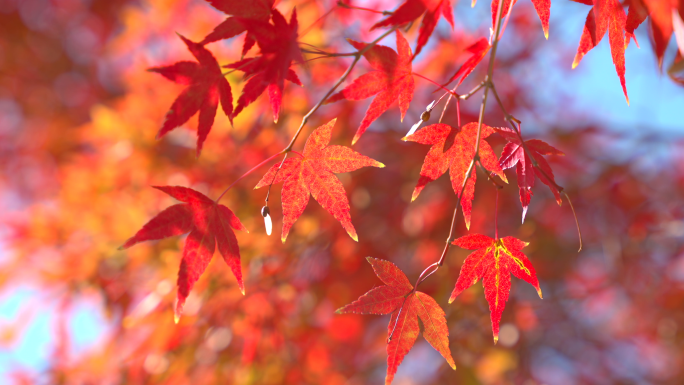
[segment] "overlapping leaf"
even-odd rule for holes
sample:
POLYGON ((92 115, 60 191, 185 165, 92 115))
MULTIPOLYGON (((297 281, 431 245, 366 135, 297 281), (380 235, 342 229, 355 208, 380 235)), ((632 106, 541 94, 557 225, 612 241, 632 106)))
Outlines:
POLYGON ((566 155, 557 149, 540 140, 534 139, 525 141, 525 145, 531 154, 534 161, 529 157, 521 143, 518 136, 513 130, 506 128, 496 128, 497 132, 501 134, 508 141, 503 150, 499 162, 502 169, 508 169, 517 165, 516 170, 518 181, 520 199, 523 210, 522 219, 523 223, 533 193, 531 189, 534 185, 535 175, 544 183, 548 186, 556 198, 559 205, 561 204, 561 199, 559 191, 555 187, 555 180, 553 172, 543 155, 566 155), (534 167, 535 162, 538 167, 534 167))
POLYGON ((296 156, 287 158, 283 164, 279 162, 271 167, 262 178, 255 188, 283 182, 282 196, 283 218, 283 226, 281 239, 284 243, 291 227, 303 212, 309 200, 310 195, 337 220, 354 240, 358 241, 357 233, 351 221, 349 203, 342 184, 333 173, 351 172, 360 168, 370 166, 383 168, 383 164, 360 154, 347 147, 334 145, 328 146, 336 119, 333 120, 315 130, 307 140, 303 153, 303 157, 296 156))
MULTIPOLYGON (((627 24, 627 17, 619 1, 615 0, 593 0, 593 6, 587 16, 584 28, 572 66, 573 69, 577 67, 584 55, 596 46, 602 39, 608 30, 612 59, 614 64, 627 102, 629 105, 629 98, 627 92, 625 80, 625 31, 627 24)), ((633 36, 633 29, 628 32, 628 37, 633 36)), ((587 4, 588 2, 583 1, 578 1, 587 4)))
POLYGON ((652 34, 655 47, 654 48, 659 65, 662 68, 662 61, 668 44, 675 29, 684 17, 684 2, 676 0, 643 0, 643 2, 650 13, 652 34))
MULTIPOLYGON (((325 103, 330 103, 344 99, 351 100, 361 100, 376 95, 369 107, 353 139, 352 144, 356 143, 369 126, 396 101, 398 100, 402 122, 412 99, 415 86, 412 74, 411 50, 406 40, 398 30, 396 36, 397 52, 386 46, 376 45, 364 52, 364 56, 374 70, 354 80, 352 84, 329 98, 325 103)), ((363 50, 368 44, 348 40, 358 51, 363 50)))
POLYGON ((481 61, 487 53, 491 47, 487 39, 482 38, 466 48, 466 51, 472 53, 471 57, 469 57, 449 80, 445 85, 447 85, 460 77, 460 79, 455 88, 459 86, 470 74, 481 61))
POLYGON ((243 294, 244 288, 241 270, 239 248, 233 229, 247 231, 240 221, 228 207, 217 203, 197 191, 188 188, 177 186, 160 186, 156 188, 185 203, 174 205, 164 210, 146 224, 119 249, 126 249, 142 241, 156 240, 179 235, 189 232, 184 248, 177 281, 178 287, 177 302, 175 310, 176 323, 182 314, 185 301, 196 282, 205 270, 217 248, 232 271, 243 294))
POLYGON ((485 297, 489 304, 494 339, 494 343, 498 342, 499 326, 505 304, 508 299, 511 286, 511 274, 531 284, 537 291, 541 299, 542 295, 534 268, 529 260, 520 250, 529 244, 512 237, 505 237, 501 239, 495 239, 479 234, 471 234, 455 240, 453 244, 465 249, 477 250, 469 255, 464 262, 454 289, 449 299, 449 303, 453 302, 458 295, 466 289, 482 279, 485 297))
POLYGON ((212 127, 220 100, 223 111, 231 120, 233 109, 231 87, 222 74, 221 69, 212 53, 199 44, 192 42, 184 37, 180 36, 192 54, 199 62, 181 61, 169 66, 149 68, 149 71, 158 73, 170 80, 180 84, 187 85, 186 89, 179 95, 172 105, 166 116, 162 127, 156 137, 160 138, 172 130, 187 122, 193 115, 199 111, 199 117, 197 147, 197 155, 199 156, 204 143, 212 127))
MULTIPOLYGON (((626 20, 625 31, 625 47, 627 47, 631 39, 633 39, 638 48, 638 42, 634 33, 638 26, 645 20, 648 15, 648 11, 642 0, 629 0, 625 2, 629 4, 629 7, 626 20)), ((592 5, 592 1, 589 1, 584 4, 592 5)))
POLYGON ((337 310, 338 314, 350 313, 383 315, 392 313, 388 327, 389 341, 387 345, 388 365, 385 384, 389 385, 392 381, 399 365, 413 346, 420 332, 419 319, 423 326, 423 335, 430 345, 444 357, 453 370, 457 369, 449 349, 448 330, 446 322, 445 313, 432 297, 424 293, 415 291, 404 273, 395 265, 388 261, 367 257, 368 261, 372 266, 376 274, 386 285, 373 288, 357 300, 337 310))
POLYGON ((263 92, 267 91, 274 116, 274 121, 278 121, 284 87, 284 81, 287 80, 301 86, 301 82, 294 71, 290 67, 293 61, 302 62, 302 56, 297 42, 298 34, 298 26, 296 10, 293 10, 289 24, 283 16, 274 8, 271 12, 272 24, 262 20, 252 19, 241 19, 241 23, 247 27, 248 35, 255 39, 260 49, 260 56, 253 58, 249 58, 230 64, 225 67, 243 71, 247 81, 233 113, 233 117, 237 116, 244 108, 256 100, 263 92))
POLYGON ((419 54, 423 47, 427 42, 439 20, 440 16, 443 16, 453 28, 454 24, 452 8, 449 0, 406 0, 403 4, 398 7, 390 16, 372 26, 371 30, 382 27, 391 26, 398 26, 412 21, 424 14, 420 28, 419 35, 414 56, 419 54))
MULTIPOLYGON (((546 39, 548 39, 549 31, 549 25, 551 2, 550 0, 531 0, 541 22, 543 31, 546 39)), ((499 4, 499 0, 493 0, 491 4, 492 28, 495 28, 496 24, 496 20, 499 4)), ((510 9, 518 0, 504 0, 502 12, 502 20, 510 11, 510 9)), ((472 0, 473 7, 476 3, 476 0, 472 0)))
MULTIPOLYGON (((461 130, 442 123, 428 126, 417 132, 404 138, 402 140, 432 145, 425 159, 420 173, 420 177, 412 195, 412 201, 416 199, 427 183, 435 180, 449 170, 452 187, 457 196, 460 196, 467 171, 474 156, 476 146, 478 123, 467 123, 461 130)), ((485 168, 493 172, 503 180, 508 182, 491 147, 484 139, 496 131, 491 127, 482 124, 481 140, 479 150, 480 161, 485 168)), ((472 204, 477 173, 473 170, 461 198, 461 204, 466 225, 469 229, 472 209, 472 204)))
MULTIPOLYGON (((274 2, 274 0, 253 0, 249 1, 241 0, 207 0, 214 8, 231 16, 219 25, 208 35, 203 40, 200 44, 207 44, 216 41, 233 37, 238 35, 248 30, 243 20, 253 20, 261 22, 268 22, 274 2)), ((245 38, 242 54, 246 54, 255 43, 253 36, 248 35, 245 38)))

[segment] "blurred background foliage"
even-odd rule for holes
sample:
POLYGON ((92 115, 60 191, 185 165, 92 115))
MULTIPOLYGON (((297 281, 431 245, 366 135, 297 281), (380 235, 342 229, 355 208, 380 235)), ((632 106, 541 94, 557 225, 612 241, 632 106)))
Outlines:
MULTIPOLYGON (((332 312, 380 283, 365 260, 366 255, 393 261, 413 279, 440 255, 456 199, 445 176, 426 188, 417 201, 409 203, 427 147, 399 141, 433 97, 433 85, 418 79, 416 96, 403 124, 395 107, 376 122, 354 149, 388 166, 339 175, 349 196, 360 242, 351 241, 337 221, 313 202, 296 223, 286 244, 265 235, 259 210, 267 192, 251 190, 261 175, 250 175, 223 198, 251 232, 238 234, 247 295, 243 297, 225 263, 214 260, 193 290, 180 323, 174 326, 172 308, 183 237, 145 243, 123 252, 116 249, 145 222, 175 201, 150 185, 184 185, 214 197, 247 170, 287 145, 302 117, 344 71, 349 61, 345 58, 310 61, 296 69, 306 87, 287 84, 280 121, 274 124, 264 95, 237 118, 233 127, 221 112, 199 159, 194 156, 196 117, 158 142, 155 137, 166 112, 181 88, 144 69, 191 58, 175 31, 198 42, 225 17, 202 0, 0 0, 0 376, 18 384, 365 384, 382 382, 385 372, 386 316, 336 315, 332 312)), ((553 3, 550 40, 546 42, 531 4, 523 1, 515 7, 496 59, 495 82, 506 107, 520 119, 527 138, 539 137, 565 152, 566 157, 549 157, 558 181, 573 199, 583 231, 585 248, 580 254, 570 207, 558 207, 549 191, 539 183, 524 225, 513 171, 500 199, 499 232, 531 242, 525 251, 537 269, 545 299, 539 301, 533 288, 516 281, 503 317, 499 345, 492 344, 489 314, 480 283, 465 292, 451 305, 446 304, 467 251, 453 248, 445 266, 420 286, 446 310, 452 351, 459 370, 453 372, 421 338, 400 367, 395 384, 679 384, 684 382, 684 151, 684 93, 657 69, 646 26, 637 31, 642 49, 628 48, 626 80, 633 106, 626 108, 605 41, 572 73, 570 66, 586 13, 586 5, 553 3)), ((382 32, 367 32, 379 14, 336 8, 334 1, 281 0, 276 7, 287 16, 296 5, 300 26, 300 41, 334 52, 350 52, 344 38, 368 41, 382 32)), ((456 29, 442 22, 414 65, 414 70, 441 83, 468 57, 463 48, 489 33, 489 3, 455 5, 456 29)), ((305 133, 338 116, 332 143, 348 145, 369 101, 327 105, 315 114, 305 133)), ((479 177, 471 231, 493 235, 494 187, 479 177)), ((238 60, 243 37, 208 45, 222 65, 238 60)), ((280 224, 280 186, 275 186, 270 203, 276 235, 280 224)), ((462 104, 463 122, 477 121, 478 97, 462 104)), ((396 8, 394 1, 369 0, 355 3, 379 10, 396 8)), ((485 123, 504 126, 500 111, 490 102, 485 123)), ((227 76, 236 97, 244 84, 238 73, 227 76)), ((485 75, 479 67, 460 90, 468 90, 485 75)), ((494 135, 490 141, 498 155, 505 141, 494 135)), ((455 108, 451 106, 444 121, 455 125, 455 108)), ((415 25, 406 35, 413 47, 418 33, 415 25)), ((457 237, 468 233, 459 219, 457 237)), ((673 42, 666 56, 672 58, 678 48, 673 42)))

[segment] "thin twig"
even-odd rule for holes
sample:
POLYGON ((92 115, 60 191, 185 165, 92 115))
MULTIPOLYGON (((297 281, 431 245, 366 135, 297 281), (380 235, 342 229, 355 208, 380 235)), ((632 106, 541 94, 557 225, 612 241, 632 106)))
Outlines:
POLYGON ((426 80, 439 87, 449 94, 458 98, 461 96, 452 91, 429 78, 418 73, 412 71, 412 75, 419 77, 426 80))
POLYGON ((225 189, 219 196, 215 201, 217 203, 234 185, 247 176, 262 166, 278 156, 284 153, 284 151, 275 154, 263 161, 258 164, 249 170, 241 176, 225 189))
POLYGON ((426 278, 434 273, 437 269, 442 266, 447 253, 454 236, 455 225, 458 209, 461 203, 465 188, 477 162, 479 162, 479 149, 485 109, 487 100, 487 93, 491 86, 491 80, 493 73, 494 62, 497 50, 499 39, 499 35, 501 28, 501 20, 503 5, 504 1, 500 1, 498 6, 496 19, 497 21, 489 64, 487 76, 483 82, 470 93, 475 93, 479 89, 484 87, 483 99, 481 105, 478 123, 477 135, 474 153, 468 168, 465 173, 463 182, 461 187, 461 191, 458 195, 457 201, 453 216, 450 231, 445 246, 438 262, 427 267, 421 274, 413 290, 415 291, 417 287, 424 279, 420 277, 426 278), (428 270, 433 268, 434 266, 438 267, 428 273, 428 270))
POLYGON ((324 96, 303 118, 301 123, 287 147, 282 151, 290 152, 307 121, 333 93, 339 86, 349 75, 364 53, 370 49, 387 36, 396 30, 396 28, 392 28, 370 43, 356 53, 353 61, 342 76, 324 96))
POLYGON ((582 250, 582 236, 578 218, 568 194, 565 192, 563 187, 557 184, 553 178, 552 178, 541 168, 532 155, 521 135, 521 129, 513 122, 519 122, 516 118, 509 114, 503 105, 500 98, 497 93, 495 85, 492 82, 490 86, 493 93, 506 120, 510 124, 517 136, 525 153, 532 163, 533 167, 557 190, 558 194, 564 194, 569 203, 577 226, 580 247, 579 245, 578 253, 582 250))
POLYGON ((583 246, 582 239, 581 231, 577 215, 576 214, 574 207, 571 200, 570 201, 569 195, 565 192, 563 192, 571 208, 573 215, 575 219, 577 229, 579 238, 579 246, 578 253, 581 251, 583 246))
POLYGON ((507 112, 496 90, 494 83, 490 83, 490 87, 498 103, 501 110, 505 117, 505 120, 510 124, 517 136, 527 156, 530 160, 533 166, 537 171, 541 173, 544 178, 551 184, 555 187, 559 194, 563 192, 564 188, 556 183, 554 179, 549 176, 539 165, 528 148, 525 142, 522 137, 520 127, 515 124, 518 120, 507 112))
POLYGON ((380 11, 362 7, 354 6, 341 2, 343 1, 338 1, 337 4, 340 7, 350 9, 360 10, 384 15, 391 15, 394 13, 391 11, 380 11))

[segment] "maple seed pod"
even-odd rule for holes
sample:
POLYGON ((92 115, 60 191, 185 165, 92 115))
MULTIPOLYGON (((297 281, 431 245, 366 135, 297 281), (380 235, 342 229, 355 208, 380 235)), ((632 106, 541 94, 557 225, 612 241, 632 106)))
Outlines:
POLYGON ((270 210, 268 206, 263 206, 261 210, 261 214, 264 218, 265 226, 267 235, 271 236, 272 230, 272 223, 270 215, 270 210))
POLYGON ((420 117, 423 122, 427 122, 430 118, 430 111, 427 110, 423 112, 420 117))

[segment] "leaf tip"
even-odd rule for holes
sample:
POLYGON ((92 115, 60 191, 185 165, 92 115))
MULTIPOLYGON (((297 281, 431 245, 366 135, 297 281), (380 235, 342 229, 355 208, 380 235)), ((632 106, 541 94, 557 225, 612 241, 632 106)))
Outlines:
POLYGON ((349 233, 350 237, 355 241, 358 242, 358 235, 355 233, 349 233))
POLYGON ((537 290, 538 296, 539 294, 540 299, 543 299, 541 288, 538 287, 537 290))
POLYGON ((546 39, 547 41, 549 37, 549 33, 548 28, 544 28, 544 35, 546 39))
POLYGON ((382 168, 386 167, 384 166, 386 165, 380 162, 375 162, 377 163, 376 167, 382 168))
POLYGON ((497 343, 499 338, 497 333, 493 338, 495 346, 497 343))
POLYGON ((418 189, 414 189, 413 194, 412 192, 411 202, 414 202, 418 197, 420 193, 421 192, 416 190, 418 189))
POLYGON ((576 57, 572 64, 572 69, 574 69, 579 65, 579 61, 576 57))
POLYGON ((177 324, 179 323, 183 310, 185 299, 183 298, 179 298, 174 309, 174 323, 177 324))

